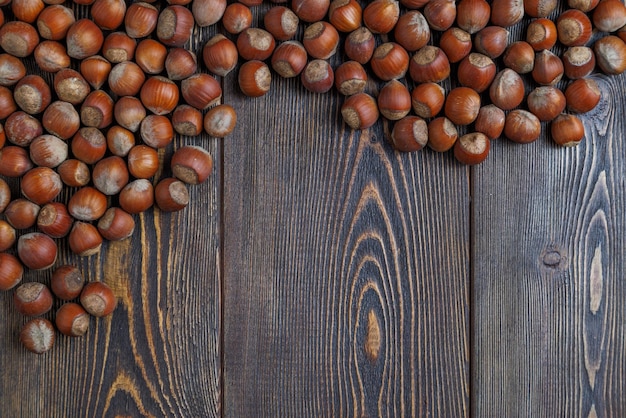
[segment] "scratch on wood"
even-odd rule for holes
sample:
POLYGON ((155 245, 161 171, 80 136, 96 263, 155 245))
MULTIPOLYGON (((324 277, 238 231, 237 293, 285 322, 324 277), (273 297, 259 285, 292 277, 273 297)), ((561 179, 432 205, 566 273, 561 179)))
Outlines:
POLYGON ((598 246, 595 250, 591 265, 590 284, 590 306, 591 312, 595 315, 599 309, 602 297, 603 285, 602 255, 601 246, 598 246))
POLYGON ((370 310, 368 314, 367 327, 367 332, 365 344, 365 351, 367 356, 369 360, 373 362, 377 360, 380 352, 381 339, 380 332, 380 328, 379 323, 374 310, 370 310))

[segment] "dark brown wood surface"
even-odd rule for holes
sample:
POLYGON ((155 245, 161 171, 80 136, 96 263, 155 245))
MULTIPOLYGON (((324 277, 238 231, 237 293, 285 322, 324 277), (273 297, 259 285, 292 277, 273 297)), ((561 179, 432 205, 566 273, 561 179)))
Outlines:
MULTIPOLYGON (((172 150, 186 143, 204 146, 214 156, 215 170, 206 183, 190 188, 191 205, 174 215, 151 210, 140 216, 132 239, 104 246, 100 255, 82 259, 71 254, 63 241, 59 263, 77 263, 89 281, 102 280, 112 286, 120 304, 112 316, 93 321, 86 337, 73 339, 59 336, 53 351, 39 357, 23 350, 17 338, 25 318, 14 311, 11 292, 0 293, 0 417, 257 417, 444 417, 565 416, 618 417, 626 415, 624 396, 626 290, 624 284, 624 158, 626 77, 595 76, 605 94, 599 108, 584 117, 588 137, 577 149, 554 147, 547 135, 531 145, 515 145, 503 139, 494 141, 490 157, 484 164, 471 168, 458 164, 450 153, 440 154, 427 150, 410 154, 395 153, 387 142, 389 126, 383 122, 361 133, 347 130, 340 117, 341 98, 335 94, 317 95, 305 91, 297 80, 274 80, 269 95, 251 100, 238 92, 235 72, 222 80, 225 102, 235 106, 239 118, 236 130, 225 139, 177 137, 172 147, 161 154, 166 168, 172 150)), ((190 47, 198 53, 204 41, 219 29, 197 29, 190 47)), ((25 280, 49 282, 50 272, 28 272, 25 280)))

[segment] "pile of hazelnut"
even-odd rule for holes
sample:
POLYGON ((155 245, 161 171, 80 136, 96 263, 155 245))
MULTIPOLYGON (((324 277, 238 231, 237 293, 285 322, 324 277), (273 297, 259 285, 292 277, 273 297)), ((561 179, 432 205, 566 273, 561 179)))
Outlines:
POLYGON ((260 4, 261 0, 241 0, 226 7, 222 17, 224 29, 236 37, 236 44, 220 35, 222 50, 226 50, 234 67, 237 54, 245 61, 240 68, 238 78, 241 91, 253 97, 265 94, 271 88, 271 70, 284 78, 299 76, 303 86, 312 92, 325 93, 334 87, 346 97, 341 108, 343 120, 353 129, 367 129, 381 118, 393 122, 389 140, 398 151, 417 151, 426 146, 441 152, 451 150, 460 162, 473 165, 484 161, 489 152, 490 141, 502 136, 519 143, 534 142, 540 135, 543 122, 550 124, 551 136, 558 145, 574 146, 584 138, 584 126, 577 114, 591 111, 600 101, 600 87, 590 75, 598 68, 606 74, 621 74, 626 68, 626 8, 621 0, 568 0, 568 7, 561 14, 557 0, 375 0, 367 3, 354 0, 291 0, 288 6, 274 5, 263 16, 264 29, 251 27, 252 17, 248 7, 260 4), (530 17, 523 40, 511 41, 509 28, 521 23, 525 17, 530 17), (302 35, 297 39, 301 22, 306 23, 302 35), (442 85, 448 80, 452 86, 447 92, 442 85), (333 65, 340 54, 340 64, 333 65))
POLYGON ((194 53, 184 48, 193 33, 196 18, 201 18, 205 7, 194 13, 186 5, 136 2, 128 5, 125 0, 76 0, 71 4, 56 0, 3 0, 0 8, 0 291, 13 290, 15 310, 33 318, 24 325, 19 338, 27 349, 39 353, 47 351, 54 341, 53 323, 41 317, 52 309, 53 295, 64 302, 54 315, 56 327, 63 335, 78 336, 84 334, 89 324, 89 315, 100 317, 108 314, 116 306, 113 292, 104 282, 85 284, 75 267, 56 267, 61 239, 66 239, 71 252, 82 258, 99 253, 105 240, 114 241, 130 238, 135 228, 135 216, 155 206, 162 211, 174 212, 184 209, 189 203, 188 186, 204 183, 213 170, 213 159, 202 146, 188 145, 173 149, 174 135, 197 136, 204 132, 213 137, 225 137, 235 128, 236 116, 232 106, 220 103, 222 92, 220 82, 210 74, 201 72, 194 53), (50 269, 50 285, 24 279, 28 270, 38 271, 50 269), (77 5, 88 6, 90 18, 76 19, 73 8, 77 5))

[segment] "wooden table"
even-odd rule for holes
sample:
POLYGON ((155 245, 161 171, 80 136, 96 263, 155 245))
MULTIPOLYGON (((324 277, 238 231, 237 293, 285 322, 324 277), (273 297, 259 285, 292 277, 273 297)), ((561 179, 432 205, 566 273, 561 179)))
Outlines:
MULTIPOLYGON (((306 92, 297 80, 274 80, 270 94, 254 100, 241 96, 232 73, 223 80, 224 101, 237 108, 239 119, 235 133, 224 139, 179 137, 173 147, 194 143, 209 149, 215 160, 215 172, 205 184, 190 188, 191 205, 175 215, 151 210, 139 216, 135 235, 126 241, 106 244, 99 255, 84 260, 70 254, 64 241, 59 262, 78 264, 88 280, 102 280, 112 286, 120 302, 112 317, 92 322, 88 335, 78 340, 60 336, 53 351, 39 357, 24 351, 16 338, 24 318, 13 309, 10 291, 0 294, 0 417, 172 416, 185 417, 373 417, 377 416, 506 417, 625 417, 626 331, 625 239, 626 76, 594 75, 604 93, 599 107, 583 117, 587 131, 586 140, 576 148, 557 148, 545 134, 532 145, 516 145, 504 139, 494 140, 488 161, 476 167, 460 166, 450 153, 440 154, 429 150, 408 154, 395 153, 386 140, 390 126, 382 122, 360 133, 346 129, 339 112, 342 99, 335 94, 318 95, 306 92)), ((190 46, 197 51, 216 28, 199 30, 190 46)), ((26 280, 49 281, 49 272, 28 272, 26 280)))

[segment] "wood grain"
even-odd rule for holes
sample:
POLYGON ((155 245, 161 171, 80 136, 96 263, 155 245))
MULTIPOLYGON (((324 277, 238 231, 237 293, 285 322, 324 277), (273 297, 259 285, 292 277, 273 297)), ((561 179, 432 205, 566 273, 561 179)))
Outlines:
POLYGON ((346 131, 339 112, 341 99, 334 95, 317 95, 305 92, 297 80, 275 80, 268 96, 253 100, 242 97, 236 88, 225 92, 239 111, 238 129, 224 145, 224 376, 225 416, 465 416, 468 411, 468 232, 468 169, 454 163, 449 155, 438 155, 429 151, 407 155, 396 154, 386 141, 383 127, 360 133, 346 131))
POLYGON ((504 141, 497 143, 487 163, 473 171, 473 184, 475 233, 472 246, 473 272, 473 361, 472 386, 474 415, 484 417, 515 416, 578 416, 616 417, 626 415, 626 403, 621 392, 624 386, 626 366, 624 339, 626 330, 624 323, 626 290, 623 279, 624 261, 624 183, 626 150, 623 146, 625 78, 594 75, 603 92, 603 99, 595 110, 582 116, 586 127, 586 140, 575 149, 560 149, 545 135, 537 142, 528 146, 520 146, 504 141))

